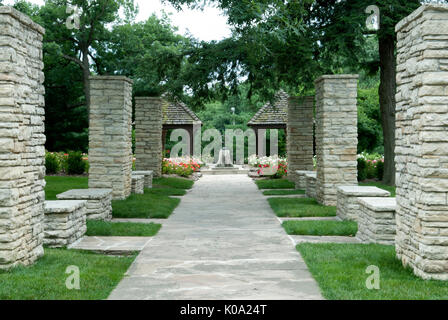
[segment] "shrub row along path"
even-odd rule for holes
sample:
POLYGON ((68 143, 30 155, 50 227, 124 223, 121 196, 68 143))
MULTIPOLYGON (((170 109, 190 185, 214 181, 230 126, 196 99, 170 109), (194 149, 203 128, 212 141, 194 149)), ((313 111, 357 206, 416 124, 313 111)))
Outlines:
POLYGON ((226 176, 206 176, 197 182, 192 190, 182 200, 181 204, 164 224, 161 231, 143 250, 129 269, 126 276, 112 293, 109 299, 238 299, 256 300, 261 299, 287 300, 302 299, 322 299, 317 283, 312 277, 299 253, 280 225, 267 201, 250 178, 244 175, 230 175, 226 176))

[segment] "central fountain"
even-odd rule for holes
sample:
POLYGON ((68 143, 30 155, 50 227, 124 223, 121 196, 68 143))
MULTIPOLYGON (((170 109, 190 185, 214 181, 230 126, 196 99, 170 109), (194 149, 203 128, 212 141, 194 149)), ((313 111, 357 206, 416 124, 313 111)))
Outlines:
POLYGON ((231 157, 230 150, 226 148, 221 149, 219 155, 218 159, 218 163, 216 164, 216 168, 233 168, 234 166, 231 157))

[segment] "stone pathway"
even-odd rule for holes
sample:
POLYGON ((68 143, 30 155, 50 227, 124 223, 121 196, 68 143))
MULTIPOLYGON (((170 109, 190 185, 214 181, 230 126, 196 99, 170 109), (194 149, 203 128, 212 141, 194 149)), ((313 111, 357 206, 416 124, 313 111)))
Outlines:
POLYGON ((195 184, 193 190, 184 197, 180 205, 166 222, 158 235, 148 243, 128 271, 127 275, 112 293, 109 299, 197 299, 201 300, 218 299, 246 299, 250 300, 265 299, 291 300, 298 299, 322 299, 318 285, 309 272, 303 260, 286 234, 263 196, 249 177, 242 175, 227 175, 225 176, 205 176, 195 184))

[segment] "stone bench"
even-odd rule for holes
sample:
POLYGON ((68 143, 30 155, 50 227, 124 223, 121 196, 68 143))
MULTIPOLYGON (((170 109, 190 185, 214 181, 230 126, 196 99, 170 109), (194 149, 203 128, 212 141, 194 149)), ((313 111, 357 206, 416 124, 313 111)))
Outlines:
POLYGON ((152 188, 153 176, 153 171, 133 171, 131 175, 144 176, 144 187, 147 188, 152 188))
POLYGON ((316 191, 317 173, 313 172, 314 173, 309 173, 305 175, 306 177, 306 195, 308 198, 312 198, 316 199, 317 196, 316 191))
POLYGON ((358 231, 357 236, 362 242, 369 243, 375 243, 389 245, 395 245, 396 225, 395 215, 396 207, 396 198, 369 198, 358 198, 360 206, 360 214, 358 218, 358 231))
POLYGON ((87 220, 103 220, 108 221, 112 219, 112 189, 75 189, 56 195, 59 200, 87 200, 87 220))
POLYGON ((376 187, 364 186, 338 186, 337 189, 337 216, 343 220, 352 220, 356 221, 359 215, 360 205, 358 201, 358 197, 390 197, 390 193, 382 189, 376 187))
POLYGON ((145 176, 141 175, 132 175, 132 193, 137 194, 144 194, 145 176))
POLYGON ((296 179, 295 184, 295 188, 299 190, 306 190, 306 175, 309 174, 313 174, 316 172, 312 171, 303 171, 297 170, 295 175, 296 179))
POLYGON ((86 209, 87 201, 79 200, 66 200, 62 201, 46 201, 44 207, 45 207, 44 232, 44 245, 54 248, 67 247, 83 237, 87 230, 86 223, 86 209))

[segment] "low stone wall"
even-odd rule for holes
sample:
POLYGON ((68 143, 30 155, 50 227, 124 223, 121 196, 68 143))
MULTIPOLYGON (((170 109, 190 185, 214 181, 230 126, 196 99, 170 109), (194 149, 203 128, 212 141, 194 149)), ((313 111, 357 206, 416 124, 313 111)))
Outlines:
POLYGON ((358 199, 360 197, 390 197, 390 193, 382 189, 376 187, 362 186, 341 186, 337 188, 337 216, 343 220, 353 220, 357 222, 360 211, 360 205, 358 199))
POLYGON ((313 173, 306 174, 306 195, 308 198, 312 198, 316 199, 317 194, 316 193, 316 188, 317 178, 316 173, 313 172, 313 173))
POLYGON ((313 171, 305 171, 297 170, 295 173, 294 177, 295 179, 295 188, 299 190, 306 190, 307 185, 306 176, 308 174, 312 174, 315 172, 313 171))
POLYGON ((395 217, 396 213, 396 198, 388 198, 358 198, 360 206, 360 214, 358 220, 358 230, 357 237, 362 241, 366 243, 375 243, 387 245, 395 245, 396 225, 395 217))
POLYGON ((73 200, 69 200, 65 201, 45 201, 45 208, 44 233, 44 244, 53 248, 65 247, 75 242, 83 237, 87 230, 86 223, 86 209, 87 201, 73 200))
POLYGON ((108 221, 112 219, 112 189, 74 189, 57 195, 58 200, 83 200, 87 201, 86 209, 87 219, 90 220, 103 220, 108 221))
POLYGON ((144 194, 144 187, 145 177, 141 175, 132 175, 132 193, 137 194, 144 194))
POLYGON ((152 188, 153 178, 153 171, 147 170, 149 171, 134 171, 133 170, 132 175, 139 175, 144 176, 145 180, 144 185, 145 188, 152 188))

